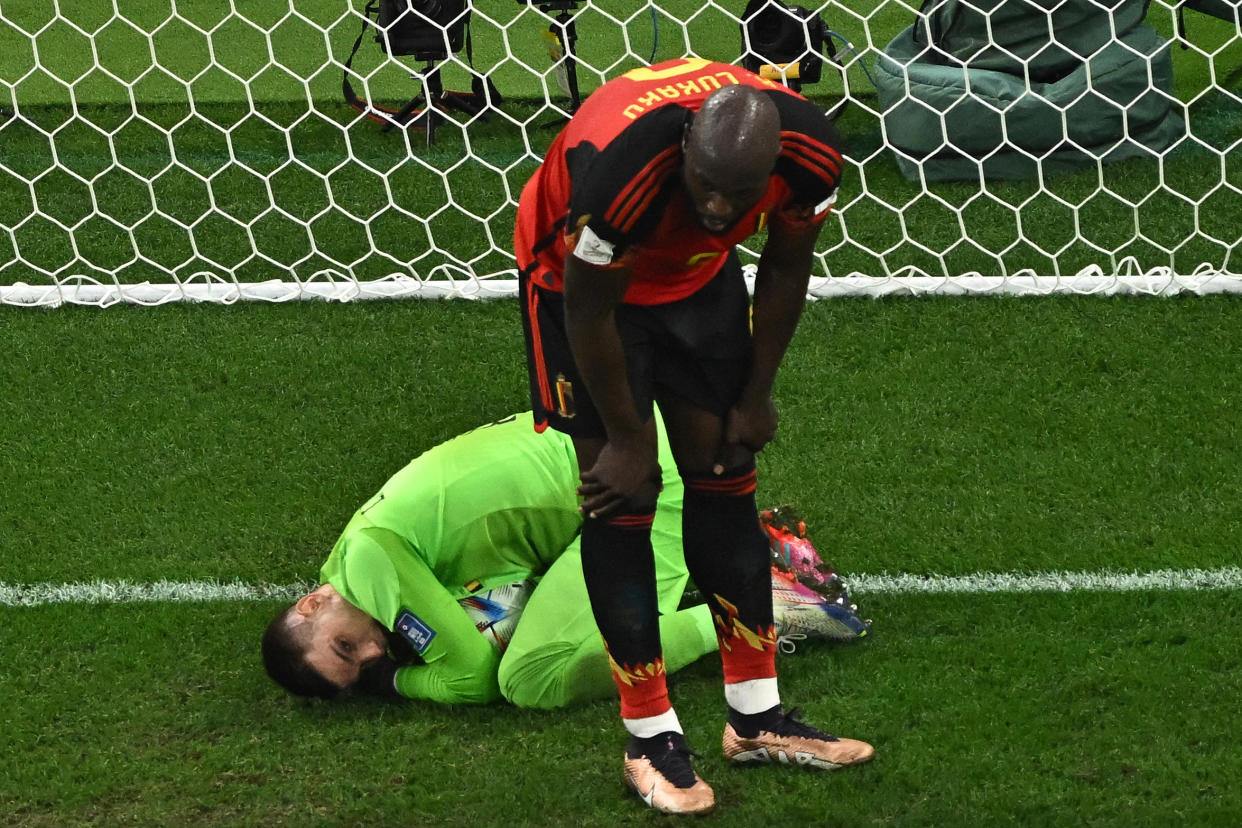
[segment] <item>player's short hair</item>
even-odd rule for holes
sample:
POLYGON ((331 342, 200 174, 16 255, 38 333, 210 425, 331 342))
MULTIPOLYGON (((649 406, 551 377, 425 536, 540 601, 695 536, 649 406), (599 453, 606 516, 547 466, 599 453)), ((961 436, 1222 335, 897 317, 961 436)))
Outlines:
POLYGON ((290 623, 297 607, 295 603, 279 613, 268 626, 262 638, 261 649, 265 669, 269 677, 289 692, 298 696, 331 699, 340 695, 341 688, 328 680, 305 660, 311 633, 308 625, 290 623))

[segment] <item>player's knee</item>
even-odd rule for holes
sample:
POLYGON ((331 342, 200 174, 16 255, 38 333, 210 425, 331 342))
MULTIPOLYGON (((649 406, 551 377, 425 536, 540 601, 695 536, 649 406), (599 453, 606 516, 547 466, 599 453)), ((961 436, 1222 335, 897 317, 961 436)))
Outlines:
POLYGON ((518 707, 538 709, 560 708, 576 703, 607 697, 615 691, 606 653, 597 638, 590 641, 574 642, 563 641, 545 644, 529 651, 514 651, 512 645, 502 660, 498 676, 501 694, 510 702, 518 707))
POLYGON ((513 705, 524 708, 545 709, 561 706, 563 702, 556 687, 559 675, 558 671, 545 669, 545 658, 541 658, 538 651, 515 652, 511 646, 499 665, 498 678, 501 695, 513 705))

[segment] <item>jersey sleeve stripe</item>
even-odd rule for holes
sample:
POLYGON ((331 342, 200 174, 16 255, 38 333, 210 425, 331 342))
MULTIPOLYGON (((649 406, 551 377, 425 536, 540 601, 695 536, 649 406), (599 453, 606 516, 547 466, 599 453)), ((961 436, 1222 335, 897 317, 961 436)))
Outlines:
POLYGON ((662 187, 667 174, 675 164, 679 151, 678 146, 672 146, 657 155, 637 173, 618 198, 614 200, 605 213, 604 219, 622 232, 626 232, 633 224, 644 207, 650 203, 656 192, 662 187))
POLYGON ((827 145, 797 133, 783 132, 782 137, 783 149, 787 155, 809 162, 810 166, 827 169, 834 179, 839 179, 841 168, 841 157, 834 149, 827 145))
POLYGON ((835 187, 838 183, 840 178, 839 169, 833 167, 822 158, 811 155, 800 149, 796 149, 785 152, 785 157, 795 162, 829 182, 835 187))
POLYGON ((799 162, 813 170, 826 172, 835 183, 840 177, 840 164, 829 157, 799 146, 791 146, 786 148, 785 153, 786 157, 799 162))
POLYGON ((628 233, 647 210, 651 204, 661 192, 669 174, 678 165, 678 160, 674 157, 658 171, 644 191, 641 202, 637 203, 627 216, 621 228, 622 232, 628 233))
POLYGON ((660 154, 641 170, 627 189, 626 195, 616 201, 606 216, 607 220, 623 232, 628 232, 642 212, 663 185, 668 173, 677 164, 678 149, 674 147, 660 154))
POLYGON ((782 131, 781 136, 782 142, 794 145, 801 145, 807 148, 821 153, 836 163, 840 164, 840 153, 832 146, 804 133, 792 131, 782 131))

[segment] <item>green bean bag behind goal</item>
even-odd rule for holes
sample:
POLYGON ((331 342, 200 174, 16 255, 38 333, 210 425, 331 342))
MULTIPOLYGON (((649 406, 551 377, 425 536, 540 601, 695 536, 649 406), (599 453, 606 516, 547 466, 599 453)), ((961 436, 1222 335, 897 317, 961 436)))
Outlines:
POLYGON ((1125 0, 1110 10, 1090 0, 941 0, 914 25, 904 30, 886 47, 876 63, 875 79, 887 142, 893 148, 902 173, 909 179, 963 180, 1027 178, 1095 163, 1139 156, 1153 157, 1176 141, 1184 131, 1180 104, 1172 97, 1172 65, 1168 42, 1143 23, 1147 1, 1125 0))

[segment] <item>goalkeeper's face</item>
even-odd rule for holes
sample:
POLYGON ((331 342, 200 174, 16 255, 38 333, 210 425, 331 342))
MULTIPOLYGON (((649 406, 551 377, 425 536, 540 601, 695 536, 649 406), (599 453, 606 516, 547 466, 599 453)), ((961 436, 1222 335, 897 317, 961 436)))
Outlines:
POLYGON ((346 600, 330 585, 324 585, 298 602, 298 611, 311 626, 311 635, 305 654, 306 663, 326 679, 342 689, 346 689, 356 683, 362 670, 384 655, 387 644, 383 629, 376 621, 346 600))

